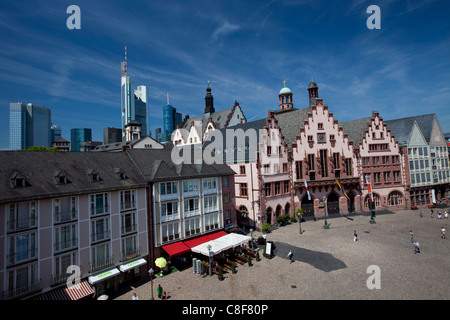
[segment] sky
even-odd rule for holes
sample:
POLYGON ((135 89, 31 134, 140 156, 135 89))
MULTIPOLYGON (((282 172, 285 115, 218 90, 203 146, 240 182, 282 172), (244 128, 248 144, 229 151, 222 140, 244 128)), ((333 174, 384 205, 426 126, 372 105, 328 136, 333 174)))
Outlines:
POLYGON ((299 0, 239 1, 107 0, 25 0, 21 1, 1 0, 0 6, 0 150, 9 149, 9 102, 19 102, 41 104, 52 110, 52 123, 62 126, 62 137, 70 141, 70 128, 91 128, 93 141, 103 141, 103 127, 121 127, 120 63, 124 60, 124 47, 127 46, 128 74, 136 84, 149 86, 150 128, 154 137, 154 129, 162 126, 162 110, 169 92, 170 104, 185 116, 195 117, 204 113, 206 88, 210 82, 216 111, 230 108, 238 101, 248 121, 264 118, 269 110, 278 109, 278 95, 284 80, 293 93, 294 108, 308 107, 307 87, 312 78, 318 84, 320 96, 340 122, 368 117, 376 110, 384 120, 435 113, 444 132, 450 132, 450 2, 446 0, 299 0), (80 7, 80 29, 68 29, 67 22, 73 13, 66 10, 71 4, 80 7), (369 29, 367 25, 374 12, 366 10, 371 4, 380 7, 380 29, 369 29))

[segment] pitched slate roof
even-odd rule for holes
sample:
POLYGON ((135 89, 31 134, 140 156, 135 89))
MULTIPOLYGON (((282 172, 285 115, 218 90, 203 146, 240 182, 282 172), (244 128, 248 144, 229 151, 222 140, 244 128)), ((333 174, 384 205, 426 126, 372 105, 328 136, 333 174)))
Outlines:
POLYGON ((343 133, 348 135, 349 141, 353 141, 354 143, 354 148, 357 149, 359 148, 359 142, 360 144, 362 138, 364 138, 366 130, 367 130, 367 125, 371 125, 371 118, 369 117, 365 118, 338 123, 342 126, 342 127, 344 131, 345 132, 343 133))
POLYGON ((246 160, 249 161, 253 161, 258 148, 260 136, 260 130, 263 129, 266 124, 266 118, 244 123, 213 131, 204 143, 203 146, 203 150, 208 149, 214 150, 215 153, 218 156, 222 155, 224 163, 231 161, 233 162, 246 160), (241 137, 236 136, 238 129, 242 130, 245 136, 256 137, 255 141, 244 141, 244 145, 241 146, 236 144, 241 137), (216 137, 219 137, 223 140, 215 141, 216 137), (229 137, 234 137, 233 141, 229 141, 229 137), (227 138, 227 131, 231 134, 227 138), (253 136, 253 132, 257 134, 253 136), (218 150, 215 150, 216 146, 218 150))
POLYGON ((224 164, 216 164, 208 165, 203 162, 199 165, 193 164, 185 164, 175 165, 171 159, 171 150, 159 149, 137 149, 119 153, 89 152, 43 152, 21 151, 0 151, 0 203, 25 201, 82 194, 87 194, 146 187, 148 181, 164 181, 230 175, 235 175, 234 171, 224 164), (13 179, 17 177, 26 179, 27 187, 14 187, 13 179), (65 176, 69 183, 60 183, 58 176, 65 176), (90 178, 92 174, 98 174, 100 181, 94 181, 90 178), (123 180, 120 173, 124 173, 127 177, 123 180))
POLYGON ((45 198, 57 196, 61 197, 76 194, 83 194, 127 189, 146 186, 146 181, 125 153, 63 152, 3 151, 0 154, 0 177, 0 203, 8 202, 12 199, 16 201, 45 198), (11 180, 16 173, 24 176, 29 186, 14 188, 11 180), (69 182, 66 184, 58 183, 57 175, 64 175, 69 182), (89 174, 94 172, 98 173, 100 181, 91 181, 89 174), (128 178, 120 180, 117 169, 121 169, 128 178))
POLYGON ((303 126, 303 121, 308 119, 308 112, 310 112, 310 107, 302 109, 295 109, 291 111, 279 113, 275 113, 275 118, 278 122, 278 125, 281 130, 281 132, 284 137, 287 144, 295 144, 296 137, 299 133, 299 128, 303 126))
POLYGON ((386 120, 385 122, 397 141, 401 144, 406 144, 409 142, 412 130, 416 121, 427 143, 430 143, 433 126, 436 115, 434 114, 428 114, 397 119, 390 120, 386 120))
MULTIPOLYGON (((141 172, 148 181, 164 181, 184 179, 191 179, 203 177, 234 175, 234 171, 224 164, 206 164, 203 160, 201 164, 195 164, 191 159, 191 164, 181 163, 183 164, 175 164, 172 160, 172 150, 162 149, 154 150, 135 149, 131 150, 126 150, 132 160, 137 166, 141 172)), ((194 150, 195 146, 190 146, 190 150, 194 150)), ((179 153, 175 153, 176 156, 183 156, 179 153)), ((189 147, 185 147, 184 150, 188 151, 189 147)))

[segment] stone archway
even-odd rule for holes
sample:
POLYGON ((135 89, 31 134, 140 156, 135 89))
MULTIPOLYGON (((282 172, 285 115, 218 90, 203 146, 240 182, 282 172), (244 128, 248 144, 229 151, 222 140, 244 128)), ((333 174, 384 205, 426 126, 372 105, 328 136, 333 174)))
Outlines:
POLYGON ((271 222, 272 218, 272 211, 273 211, 271 207, 268 207, 266 210, 266 222, 269 224, 273 223, 271 222))
POLYGON ((339 205, 339 197, 333 192, 328 196, 327 203, 327 213, 328 215, 339 214, 340 210, 339 205))
POLYGON ((302 200, 301 203, 301 207, 303 211, 303 215, 302 218, 310 217, 314 217, 314 203, 313 199, 309 200, 307 195, 305 195, 302 200))

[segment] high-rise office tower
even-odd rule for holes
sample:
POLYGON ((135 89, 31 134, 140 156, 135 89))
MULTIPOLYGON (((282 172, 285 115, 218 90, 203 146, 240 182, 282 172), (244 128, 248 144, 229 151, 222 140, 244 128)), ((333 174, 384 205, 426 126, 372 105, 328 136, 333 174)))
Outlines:
POLYGON ((71 144, 70 142, 71 151, 80 151, 80 147, 83 143, 88 141, 92 141, 92 130, 89 128, 72 128, 71 131, 71 144))
POLYGON ((110 127, 107 127, 103 128, 103 143, 106 144, 120 142, 122 141, 122 129, 110 127))
POLYGON ((122 122, 121 121, 122 129, 122 141, 125 141, 125 131, 124 129, 127 124, 132 121, 138 121, 142 126, 142 136, 150 135, 149 130, 148 108, 149 102, 149 89, 145 86, 138 86, 135 91, 134 82, 127 74, 127 49, 125 46, 125 61, 121 62, 121 100, 122 122))
POLYGON ((26 104, 21 102, 10 103, 10 150, 15 150, 26 149, 32 146, 38 146, 51 147, 51 110, 41 105, 34 104, 30 103, 26 104))
POLYGON ((163 130, 161 134, 161 142, 171 141, 171 136, 173 132, 182 121, 182 114, 178 112, 176 112, 176 108, 175 108, 169 104, 169 95, 167 92, 167 105, 163 106, 163 130))
POLYGON ((52 143, 61 138, 61 136, 62 130, 60 125, 56 125, 52 124, 51 127, 51 141, 52 143))

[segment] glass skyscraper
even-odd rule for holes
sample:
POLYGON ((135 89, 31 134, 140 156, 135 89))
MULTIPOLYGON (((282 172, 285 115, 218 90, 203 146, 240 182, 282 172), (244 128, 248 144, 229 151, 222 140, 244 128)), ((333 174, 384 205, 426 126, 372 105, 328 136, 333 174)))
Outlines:
POLYGON ((127 74, 127 66, 126 55, 125 60, 121 64, 121 110, 122 140, 125 141, 125 125, 134 120, 140 123, 142 128, 141 137, 151 135, 150 131, 148 111, 149 95, 148 87, 144 86, 138 86, 135 91, 134 82, 127 74))
POLYGON ((17 150, 26 149, 32 146, 38 146, 51 147, 51 110, 43 106, 30 103, 26 104, 21 102, 16 103, 10 103, 10 150, 17 150))
POLYGON ((70 148, 71 146, 71 151, 80 151, 80 147, 83 143, 88 141, 92 141, 92 130, 89 128, 72 128, 71 131, 71 141, 70 148))

